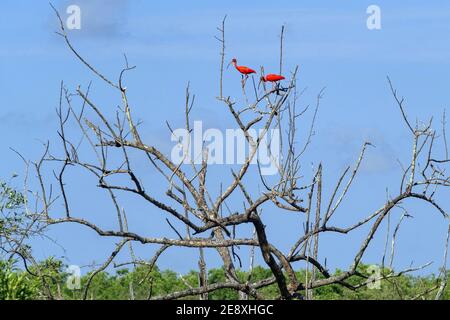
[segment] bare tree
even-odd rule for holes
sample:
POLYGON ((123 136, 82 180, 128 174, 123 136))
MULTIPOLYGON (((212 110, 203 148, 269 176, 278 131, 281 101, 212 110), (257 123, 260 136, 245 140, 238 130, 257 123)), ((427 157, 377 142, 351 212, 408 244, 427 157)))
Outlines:
MULTIPOLYGON (((335 185, 328 200, 323 193, 322 163, 315 167, 311 182, 302 178, 302 156, 308 151, 314 135, 314 127, 324 90, 318 94, 307 136, 302 138, 297 131, 298 123, 304 123, 308 108, 299 111, 297 101, 301 93, 296 88, 297 67, 292 71, 286 87, 263 88, 259 91, 253 80, 252 95, 246 92, 245 81, 242 86, 244 104, 226 95, 226 89, 223 85, 225 58, 225 18, 218 29, 221 48, 219 91, 218 99, 226 109, 227 113, 243 134, 251 150, 238 170, 230 172, 231 184, 213 185, 208 170, 208 151, 203 149, 200 165, 189 159, 189 164, 175 163, 149 141, 144 141, 139 132, 139 125, 134 120, 124 81, 125 74, 133 68, 125 56, 125 64, 116 81, 109 79, 83 58, 72 44, 59 14, 55 9, 60 22, 59 34, 73 54, 121 99, 121 107, 113 115, 90 97, 90 86, 85 90, 79 86, 73 94, 62 84, 62 97, 57 111, 62 155, 55 155, 47 143, 41 159, 34 165, 41 190, 38 195, 42 205, 39 212, 40 222, 47 225, 76 224, 93 230, 101 237, 110 237, 121 240, 100 268, 92 273, 84 289, 84 298, 88 297, 90 283, 97 274, 110 266, 120 251, 137 243, 159 246, 152 260, 144 261, 131 254, 132 264, 148 266, 150 271, 164 252, 174 247, 199 249, 199 286, 157 297, 149 295, 152 299, 172 299, 194 296, 207 299, 210 292, 226 287, 238 291, 241 299, 264 299, 259 290, 274 283, 279 288, 279 299, 312 298, 313 289, 337 283, 354 290, 371 282, 357 270, 367 249, 378 232, 381 224, 392 211, 411 199, 417 199, 430 205, 444 218, 443 222, 448 224, 448 215, 436 198, 436 189, 450 187, 450 178, 444 170, 450 159, 446 156, 440 159, 435 153, 433 147, 446 136, 440 137, 432 127, 432 119, 426 123, 411 123, 405 110, 404 99, 399 96, 389 78, 388 82, 406 128, 410 133, 412 146, 409 164, 404 168, 398 193, 392 195, 374 212, 369 212, 365 218, 348 226, 338 226, 331 223, 352 186, 371 143, 363 141, 359 156, 355 164, 346 168, 335 185), (71 204, 66 189, 66 173, 76 166, 91 174, 110 198, 115 209, 112 216, 117 220, 117 228, 110 231, 71 211, 71 204), (345 234, 368 226, 368 232, 348 269, 337 275, 331 275, 319 257, 321 234, 345 234), (133 232, 128 226, 124 207, 119 200, 121 193, 134 194, 169 217, 165 220, 177 237, 150 237, 133 232), (262 212, 274 209, 297 215, 305 227, 287 253, 278 249, 267 235, 262 212), (271 149, 262 142, 266 134, 273 127, 281 131, 281 156, 277 165, 277 175, 268 179, 262 174, 256 153, 262 148, 271 149), (258 251, 273 275, 257 281, 238 279, 235 263, 241 260, 235 249, 242 246, 251 246, 251 266, 258 251), (166 183, 165 197, 160 199, 146 191, 144 180, 135 170, 130 156, 131 152, 139 154, 166 183), (226 282, 209 284, 204 250, 218 250, 226 275, 226 282), (250 191, 246 181, 251 172, 256 172, 261 180, 261 191, 256 195, 250 191), (53 192, 43 170, 48 166, 55 171, 54 178, 59 192, 53 192), (298 279, 295 262, 304 262, 309 270, 306 280, 298 279), (68 123, 74 123, 80 130, 81 142, 70 138, 68 123), (236 230, 248 224, 255 231, 246 237, 238 237, 236 230), (359 276, 363 281, 357 287, 346 282, 353 276, 359 276), (90 156, 80 156, 80 145, 88 145, 91 151, 90 156), (63 202, 64 214, 54 213, 57 201, 63 202), (228 204, 231 196, 243 198, 241 202, 233 201, 232 210, 228 204), (260 128, 259 134, 255 136, 250 130, 260 128), (75 99, 80 99, 81 107, 75 107, 75 99), (176 227, 184 225, 183 232, 176 227), (221 190, 217 195, 213 190, 221 190), (256 159, 257 165, 251 165, 256 159), (243 203, 236 208, 236 203, 243 203)), ((185 129, 190 133, 192 124, 190 116, 194 103, 188 86, 186 90, 185 129)), ((383 273, 380 278, 388 279, 421 267, 396 272, 383 273)), ((283 64, 283 27, 281 31, 280 52, 280 71, 283 64)), ((395 237, 392 242, 392 263, 395 237)))

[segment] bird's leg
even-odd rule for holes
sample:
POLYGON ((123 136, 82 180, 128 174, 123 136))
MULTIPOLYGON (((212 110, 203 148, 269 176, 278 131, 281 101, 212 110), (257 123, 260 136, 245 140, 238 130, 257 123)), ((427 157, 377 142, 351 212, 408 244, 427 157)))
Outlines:
POLYGON ((276 86, 276 91, 277 95, 281 95, 280 92, 280 91, 282 92, 286 92, 287 90, 287 88, 285 88, 281 87, 280 83, 277 83, 276 86))
POLYGON ((245 98, 246 104, 248 104, 248 101, 245 89, 245 85, 248 77, 248 75, 243 75, 242 86, 243 95, 245 98))
POLYGON ((276 94, 279 95, 280 95, 279 90, 280 92, 279 83, 277 82, 276 81, 275 86, 276 94))

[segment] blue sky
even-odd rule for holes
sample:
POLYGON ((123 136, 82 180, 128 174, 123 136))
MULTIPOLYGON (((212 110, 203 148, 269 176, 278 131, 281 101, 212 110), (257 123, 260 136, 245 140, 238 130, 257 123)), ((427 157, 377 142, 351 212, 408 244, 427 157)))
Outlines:
MULTIPOLYGON (((408 1, 408 5, 391 1, 256 1, 217 3, 209 1, 172 1, 168 2, 85 0, 80 1, 53 1, 62 14, 69 4, 78 4, 82 10, 82 30, 69 32, 74 44, 87 59, 114 80, 122 66, 124 52, 137 68, 126 79, 130 99, 135 116, 143 121, 142 138, 167 151, 171 149, 170 135, 164 123, 168 119, 174 127, 183 125, 184 90, 188 80, 197 98, 192 120, 203 120, 205 127, 224 129, 235 127, 223 106, 215 101, 218 91, 219 47, 214 35, 223 16, 227 13, 227 60, 236 57, 244 64, 258 68, 262 65, 268 70, 277 68, 280 25, 286 25, 284 70, 292 70, 299 64, 299 86, 308 89, 300 102, 304 106, 314 103, 315 95, 326 86, 312 147, 304 161, 305 176, 311 176, 311 166, 323 161, 328 192, 345 166, 354 162, 364 140, 370 140, 378 147, 369 150, 360 175, 335 220, 337 225, 347 225, 382 206, 387 189, 396 192, 401 174, 397 159, 405 163, 409 159, 411 142, 389 92, 385 76, 389 75, 405 99, 410 118, 428 119, 433 114, 437 120, 450 101, 450 42, 450 4, 446 1, 408 1), (382 30, 366 29, 366 9, 371 3, 381 7, 382 30)), ((121 101, 72 56, 56 33, 57 21, 47 1, 23 1, 3 0, 0 13, 0 85, 2 92, 0 115, 2 136, 0 177, 7 179, 14 172, 24 175, 23 164, 9 148, 18 149, 27 159, 37 159, 42 151, 42 141, 56 141, 57 119, 55 113, 61 79, 71 91, 79 84, 84 87, 93 79, 92 98, 113 111, 121 101)), ((430 208, 413 201, 407 205, 415 219, 408 219, 401 228, 396 263, 398 268, 435 261, 427 271, 436 273, 442 258, 446 223, 430 208)), ((61 226, 50 229, 55 242, 35 240, 35 253, 42 258, 51 254, 67 257, 69 263, 81 265, 101 261, 113 248, 114 241, 101 239, 91 232, 76 226, 61 226)), ((107 227, 115 227, 110 204, 95 188, 95 182, 76 170, 70 177, 74 211, 107 227)), ((133 230, 154 235, 170 234, 164 215, 136 198, 122 197, 133 230)), ((348 266, 366 230, 355 235, 324 237, 321 254, 331 268, 348 266)), ((294 241, 301 224, 299 220, 276 211, 264 213, 270 240, 284 248, 294 241)), ((196 267, 197 252, 193 250, 170 250, 161 260, 161 267, 185 271, 196 267)), ((383 229, 364 258, 367 263, 379 262, 385 237, 383 229)), ((143 160, 135 159, 150 189, 159 195, 163 192, 155 176, 147 172, 143 160)), ((239 95, 239 77, 230 69, 225 76, 225 89, 228 95, 239 95)), ((155 247, 136 247, 142 258, 150 258, 155 247)), ((441 204, 450 211, 448 193, 441 196, 441 204)), ((207 262, 213 267, 217 262, 216 253, 209 253, 207 262)), ((223 170, 214 167, 212 173, 218 182, 223 170)), ((255 188, 256 195, 258 179, 249 181, 255 188)), ((397 212, 391 218, 396 222, 401 214, 397 212)), ((126 253, 118 259, 126 260, 126 253)))

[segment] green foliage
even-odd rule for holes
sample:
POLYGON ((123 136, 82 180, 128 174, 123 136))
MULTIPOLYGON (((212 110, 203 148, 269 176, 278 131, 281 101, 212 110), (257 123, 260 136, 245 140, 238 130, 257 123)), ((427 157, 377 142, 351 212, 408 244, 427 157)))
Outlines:
MULTIPOLYGON (((185 275, 181 276, 170 270, 161 271, 156 267, 150 274, 146 267, 137 267, 132 271, 122 269, 113 274, 102 272, 96 275, 91 282, 88 299, 98 299, 102 300, 117 299, 146 299, 150 296, 158 296, 198 286, 198 274, 192 271, 185 275)), ((380 289, 370 289, 363 287, 358 290, 354 291, 337 284, 327 286, 315 289, 313 293, 315 299, 394 299, 433 298, 436 291, 426 292, 431 288, 435 287, 439 280, 432 276, 426 277, 403 276, 381 281, 380 289)), ((43 285, 41 280, 22 271, 12 268, 12 265, 5 262, 0 262, 0 299, 38 299, 43 297, 43 285)), ((82 299, 82 290, 70 290, 64 285, 68 275, 63 272, 63 266, 61 262, 51 259, 43 262, 39 265, 40 270, 44 272, 52 291, 56 297, 64 299, 82 299)), ((238 294, 230 289, 221 289, 210 293, 208 298, 221 300, 238 299, 238 294)), ((209 284, 225 281, 224 269, 210 269, 208 275, 209 284)), ((267 299, 275 299, 278 295, 278 290, 275 284, 259 290, 260 294, 267 299)), ((251 277, 252 281, 260 280, 270 276, 270 270, 258 266, 253 271, 251 277)), ((353 285, 357 285, 366 279, 354 275, 347 282, 353 285)), ((85 274, 80 281, 83 289, 91 274, 85 274)), ((239 271, 237 276, 242 280, 248 279, 248 273, 239 271)), ((305 279, 306 274, 303 270, 296 273, 300 281, 305 279)), ((366 272, 368 266, 362 266, 360 272, 366 276, 371 275, 366 272)), ((449 287, 444 293, 444 299, 450 299, 449 287)), ((194 299, 199 297, 190 297, 194 299)))
POLYGON ((0 180, 0 237, 6 237, 18 231, 26 218, 22 210, 25 203, 25 199, 22 194, 11 187, 6 183, 0 180))
POLYGON ((0 182, 0 200, 1 198, 0 207, 0 211, 2 211, 6 209, 11 210, 15 210, 22 207, 22 206, 25 202, 25 198, 24 197, 21 193, 14 189, 9 186, 8 185, 8 184, 4 182, 0 182))
MULTIPOLYGON (((198 273, 194 271, 181 275, 169 270, 160 270, 155 266, 151 272, 144 266, 137 266, 134 270, 120 269, 113 273, 101 272, 94 277, 90 285, 87 298, 95 300, 120 300, 137 299, 142 300, 178 291, 198 287, 198 273)), ((359 300, 406 299, 433 299, 440 280, 433 276, 422 277, 406 275, 401 276, 381 281, 380 289, 371 289, 363 286, 357 290, 352 290, 339 284, 335 284, 318 288, 313 290, 313 298, 320 300, 355 299, 359 300)), ((0 262, 0 299, 41 299, 45 297, 45 290, 42 279, 20 270, 5 262, 0 262)), ((53 297, 59 299, 83 299, 83 291, 92 273, 84 274, 81 279, 81 290, 71 290, 65 285, 68 274, 64 271, 65 267, 59 260, 49 259, 40 263, 39 266, 30 268, 30 272, 34 273, 39 269, 45 276, 46 282, 52 292, 53 297)), ((209 293, 209 299, 221 300, 238 299, 238 293, 231 289, 221 289, 209 293)), ((361 276, 352 276, 346 282, 355 286, 367 281, 367 277, 371 275, 367 265, 361 265, 358 270, 361 276)), ((270 270, 257 265, 253 270, 249 281, 258 281, 271 276, 270 270)), ((278 287, 275 284, 259 289, 260 295, 266 299, 276 299, 279 295, 278 287)), ((210 269, 208 273, 208 280, 209 284, 217 283, 225 281, 224 269, 219 269, 210 269)), ((249 273, 238 270, 237 275, 240 280, 245 281, 249 278, 249 273)), ((298 280, 305 281, 306 273, 303 269, 297 272, 298 280)), ((447 285, 443 298, 450 299, 450 289, 447 285)), ((391 270, 382 270, 385 275, 390 274, 391 270)), ((198 299, 198 296, 183 298, 186 299, 198 299)), ((341 273, 338 269, 335 274, 341 273)), ((309 279, 312 274, 308 274, 309 279)))
POLYGON ((14 263, 9 261, 0 261, 0 300, 27 300, 32 299, 36 296, 38 288, 35 284, 27 280, 26 275, 22 272, 18 271, 14 266, 14 263))

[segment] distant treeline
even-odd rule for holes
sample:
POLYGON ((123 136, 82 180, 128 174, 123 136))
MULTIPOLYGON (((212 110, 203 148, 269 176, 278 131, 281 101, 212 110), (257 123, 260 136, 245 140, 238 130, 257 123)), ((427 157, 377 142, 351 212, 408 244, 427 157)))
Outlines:
MULTIPOLYGON (((0 299, 44 299, 50 292, 54 299, 84 299, 86 284, 92 279, 86 295, 86 299, 94 299, 111 300, 148 299, 187 289, 198 287, 198 273, 193 271, 183 275, 178 274, 170 270, 161 270, 156 266, 151 270, 146 266, 137 266, 131 270, 123 268, 113 273, 99 272, 93 278, 91 273, 81 276, 79 289, 71 289, 76 282, 68 273, 64 272, 66 268, 61 261, 50 259, 40 263, 39 268, 28 266, 28 272, 13 262, 0 261, 0 299)), ((360 275, 352 277, 347 283, 348 287, 335 285, 318 288, 313 291, 313 299, 433 299, 441 284, 441 280, 434 276, 420 276, 402 275, 394 277, 388 277, 392 272, 386 269, 381 272, 389 278, 380 281, 378 286, 373 283, 368 287, 362 284, 367 282, 370 273, 367 265, 363 265, 360 269, 360 275)), ((255 281, 267 278, 272 275, 270 270, 258 266, 253 269, 251 275, 247 272, 241 271, 237 274, 244 281, 248 280, 255 281)), ((232 289, 220 289, 209 293, 208 299, 238 299, 238 294, 232 289)), ((225 281, 224 269, 209 269, 208 274, 208 284, 216 283, 225 281)), ((274 299, 278 297, 279 293, 276 285, 270 285, 259 290, 260 295, 266 299, 274 299)), ((303 270, 297 272, 298 280, 303 281, 307 273, 303 270)), ((447 284, 443 297, 450 300, 450 290, 447 284)), ((185 297, 185 299, 199 299, 199 296, 185 297)))

